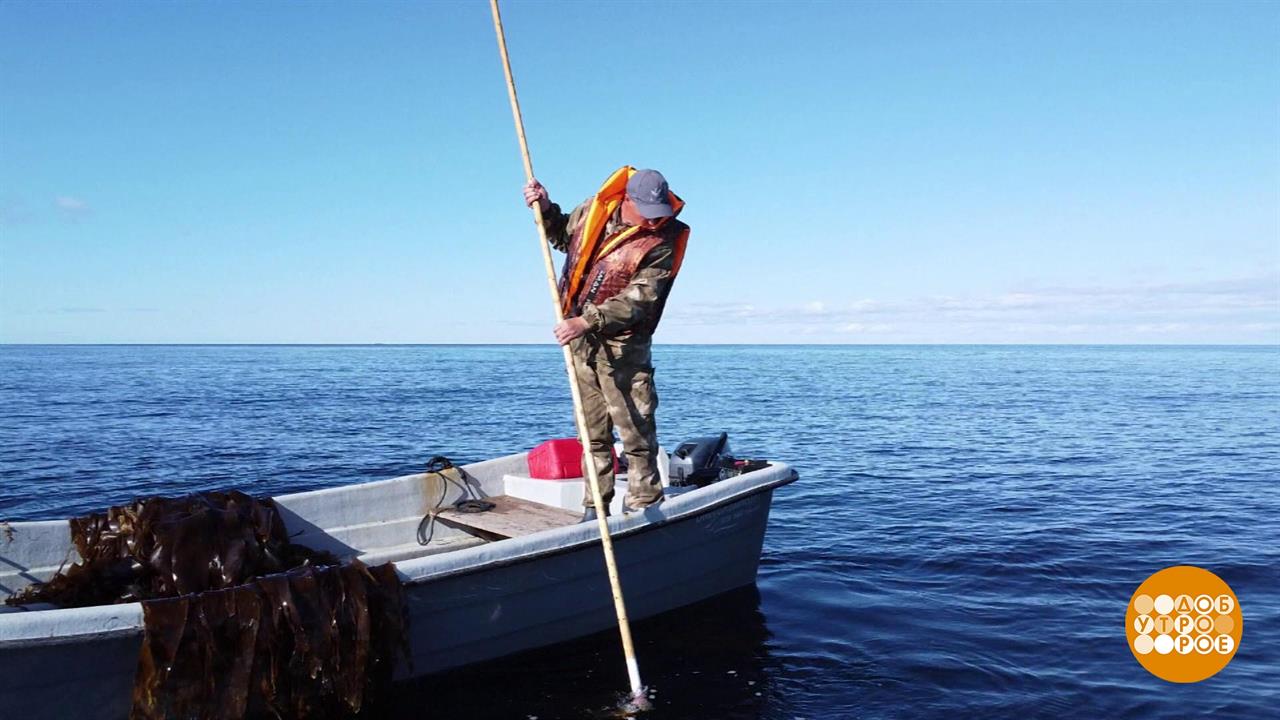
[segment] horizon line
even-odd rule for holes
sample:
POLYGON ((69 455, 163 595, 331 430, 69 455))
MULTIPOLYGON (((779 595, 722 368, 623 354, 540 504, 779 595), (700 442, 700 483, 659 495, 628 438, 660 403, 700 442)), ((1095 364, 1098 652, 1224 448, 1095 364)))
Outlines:
MULTIPOLYGON (((1026 342, 939 342, 831 343, 727 342, 723 343, 654 343, 654 347, 741 347, 745 346, 782 347, 1273 347, 1280 348, 1280 342, 1248 342, 1226 343, 1197 342, 1181 343, 1139 342, 1072 342, 1048 343, 1026 342)), ((555 343, 513 342, 464 343, 364 342, 53 342, 0 342, 0 347, 560 347, 555 343)))

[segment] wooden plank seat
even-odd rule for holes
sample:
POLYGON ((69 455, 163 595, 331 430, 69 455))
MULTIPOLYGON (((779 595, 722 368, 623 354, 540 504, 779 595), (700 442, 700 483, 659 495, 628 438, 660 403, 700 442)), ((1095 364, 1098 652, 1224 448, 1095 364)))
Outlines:
POLYGON ((491 540, 497 540, 526 535, 553 528, 561 527, 579 522, 580 515, 565 509, 506 495, 500 495, 483 498, 496 506, 491 510, 475 513, 462 512, 452 507, 445 508, 435 511, 436 520, 450 527, 454 527, 491 540))

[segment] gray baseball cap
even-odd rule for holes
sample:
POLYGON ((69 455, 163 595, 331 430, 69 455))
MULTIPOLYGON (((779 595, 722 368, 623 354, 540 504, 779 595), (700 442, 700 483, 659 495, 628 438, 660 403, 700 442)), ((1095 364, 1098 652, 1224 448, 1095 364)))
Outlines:
POLYGON ((626 192, 640 214, 647 219, 654 219, 672 216, 674 212, 671 202, 668 183, 660 172, 650 169, 643 169, 635 172, 627 183, 626 192))

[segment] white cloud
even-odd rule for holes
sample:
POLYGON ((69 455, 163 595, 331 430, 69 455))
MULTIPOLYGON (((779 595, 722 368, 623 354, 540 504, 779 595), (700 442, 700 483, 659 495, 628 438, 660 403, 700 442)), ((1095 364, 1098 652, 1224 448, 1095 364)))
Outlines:
POLYGON ((56 207, 65 215, 71 217, 78 217, 86 215, 91 211, 90 206, 82 199, 70 196, 58 196, 55 200, 56 207))
POLYGON ((1134 326, 1135 332, 1146 334, 1167 334, 1184 332, 1189 329, 1189 325, 1185 323, 1170 322, 1165 323, 1141 324, 1134 326))
POLYGON ((892 325, 881 323, 873 323, 869 324, 863 323, 845 323, 837 328, 837 332, 844 334, 867 334, 884 333, 892 330, 892 325))
POLYGON ((833 341, 854 336, 885 342, 1267 342, 1280 342, 1280 273, 1271 272, 1248 277, 1217 279, 1195 283, 1173 283, 1126 286, 1055 287, 966 296, 923 296, 898 300, 859 299, 847 302, 812 301, 796 305, 760 305, 720 303, 672 307, 668 312, 666 326, 718 326, 726 336, 741 335, 743 340, 790 335, 813 337, 827 336, 833 341))

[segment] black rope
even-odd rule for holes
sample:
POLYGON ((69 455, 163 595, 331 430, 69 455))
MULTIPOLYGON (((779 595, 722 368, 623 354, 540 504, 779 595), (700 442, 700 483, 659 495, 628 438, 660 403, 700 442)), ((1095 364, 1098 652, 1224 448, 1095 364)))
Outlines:
MULTIPOLYGON (((454 509, 462 513, 477 513, 489 511, 495 508, 497 504, 482 499, 466 481, 473 479, 461 468, 456 466, 446 456, 434 456, 426 463, 426 473, 436 475, 444 481, 441 486, 441 496, 434 506, 438 510, 443 506, 450 485, 457 487, 463 497, 453 504, 454 509), (463 480, 461 484, 443 473, 449 469, 457 469, 463 480)), ((430 543, 434 533, 435 513, 429 512, 421 520, 417 529, 417 539, 420 545, 424 546, 430 543)))
POLYGON ((496 503, 478 499, 467 499, 458 501, 454 504, 454 508, 461 513, 478 513, 490 511, 496 507, 496 503))

